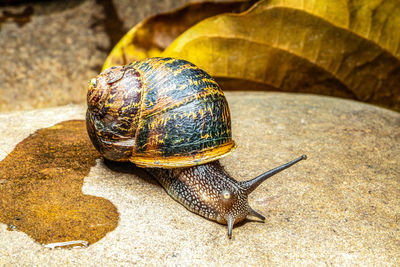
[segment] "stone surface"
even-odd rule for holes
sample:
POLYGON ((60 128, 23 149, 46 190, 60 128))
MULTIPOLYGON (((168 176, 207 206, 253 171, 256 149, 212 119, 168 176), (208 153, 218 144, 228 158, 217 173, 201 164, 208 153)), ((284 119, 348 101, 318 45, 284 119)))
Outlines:
POLYGON ((25 1, 29 3, 13 6, 0 6, 0 52, 1 56, 0 73, 0 112, 24 110, 85 102, 87 81, 99 72, 108 53, 120 38, 134 25, 149 16, 174 9, 194 0, 153 0, 149 1, 131 0, 114 1, 110 0, 71 0, 69 1, 41 1, 32 3, 36 1, 25 1))
MULTIPOLYGON (((227 97, 231 107, 234 137, 239 149, 221 161, 227 170, 239 180, 246 180, 302 154, 308 154, 308 159, 271 178, 250 195, 249 201, 253 208, 266 216, 266 223, 251 221, 235 227, 231 241, 226 237, 226 226, 204 219, 190 212, 169 197, 159 185, 137 170, 125 171, 107 168, 102 160, 98 160, 85 180, 83 193, 107 198, 117 207, 120 214, 119 226, 102 239, 87 248, 66 250, 50 250, 36 243, 22 232, 6 230, 6 225, 0 224, 0 265, 58 265, 81 266, 149 264, 178 265, 286 265, 386 265, 399 266, 400 259, 400 114, 395 112, 356 102, 320 96, 276 93, 244 93, 228 92, 227 97)), ((0 160, 13 150, 15 145, 37 129, 50 126, 62 120, 84 118, 84 106, 67 106, 66 107, 0 114, 0 160)))

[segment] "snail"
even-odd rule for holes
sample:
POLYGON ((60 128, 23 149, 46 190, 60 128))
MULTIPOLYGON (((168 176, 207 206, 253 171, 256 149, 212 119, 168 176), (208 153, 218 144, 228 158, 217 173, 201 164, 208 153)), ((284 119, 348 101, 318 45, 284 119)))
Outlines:
POLYGON ((305 155, 271 170, 251 180, 239 182, 230 176, 219 163, 218 159, 227 155, 236 147, 232 137, 229 107, 222 90, 211 76, 188 61, 170 58, 150 58, 122 66, 115 66, 104 71, 89 82, 87 98, 88 109, 86 116, 87 131, 94 146, 104 158, 114 161, 129 161, 143 168, 161 184, 170 196, 194 213, 228 226, 228 237, 231 238, 233 225, 244 220, 248 216, 254 216, 264 222, 265 217, 251 208, 248 203, 248 195, 269 177, 306 158, 305 155))

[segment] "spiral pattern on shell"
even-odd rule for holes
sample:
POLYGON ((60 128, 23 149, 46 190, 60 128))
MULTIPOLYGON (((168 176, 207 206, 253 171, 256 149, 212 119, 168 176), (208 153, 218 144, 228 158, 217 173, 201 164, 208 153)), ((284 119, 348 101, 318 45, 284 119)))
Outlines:
POLYGON ((151 58, 124 66, 114 67, 106 70, 90 81, 88 89, 88 101, 87 126, 90 137, 95 146, 103 156, 111 160, 124 161, 130 160, 140 166, 169 168, 198 165, 215 160, 226 155, 236 147, 231 137, 231 127, 229 107, 222 91, 214 79, 205 72, 188 61, 169 58, 151 58))

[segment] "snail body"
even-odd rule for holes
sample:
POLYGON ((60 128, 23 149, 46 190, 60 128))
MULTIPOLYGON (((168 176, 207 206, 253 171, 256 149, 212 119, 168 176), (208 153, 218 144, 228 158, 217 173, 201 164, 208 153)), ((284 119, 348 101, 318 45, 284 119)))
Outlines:
POLYGON ((305 155, 246 182, 238 182, 229 175, 219 163, 218 159, 229 154, 236 146, 232 139, 230 115, 228 104, 221 89, 211 76, 191 63, 184 60, 169 58, 152 58, 121 66, 113 67, 104 71, 90 81, 88 89, 88 109, 86 117, 88 134, 93 144, 103 157, 115 161, 129 161, 147 170, 165 189, 172 197, 191 211, 212 220, 228 225, 228 236, 231 237, 233 225, 243 220, 249 215, 265 220, 265 218, 250 207, 247 200, 249 194, 267 178, 305 158, 305 155))

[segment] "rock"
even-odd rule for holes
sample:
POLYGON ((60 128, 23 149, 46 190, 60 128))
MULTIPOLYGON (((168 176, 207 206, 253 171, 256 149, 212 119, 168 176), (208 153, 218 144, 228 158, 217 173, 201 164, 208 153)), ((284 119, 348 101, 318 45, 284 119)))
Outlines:
MULTIPOLYGON (((86 194, 102 197, 112 202, 117 208, 120 216, 118 226, 102 239, 86 248, 51 250, 35 242, 23 232, 6 230, 6 224, 0 224, 0 265, 109 265, 117 263, 121 265, 143 264, 156 265, 306 265, 351 265, 398 265, 400 258, 400 130, 400 114, 389 110, 348 100, 310 95, 275 93, 250 93, 228 92, 227 96, 232 115, 234 138, 238 145, 237 150, 221 161, 230 173, 239 180, 245 180, 306 153, 309 158, 271 178, 250 195, 249 200, 252 207, 267 217, 266 222, 249 221, 234 228, 231 241, 226 237, 227 227, 205 219, 190 212, 169 197, 160 186, 137 170, 108 168, 100 158, 86 178, 82 190, 86 194)), ((48 109, 0 114, 0 131, 2 135, 0 142, 0 160, 4 159, 14 148, 16 144, 39 128, 48 127, 63 120, 84 118, 84 107, 78 105, 48 109)))

